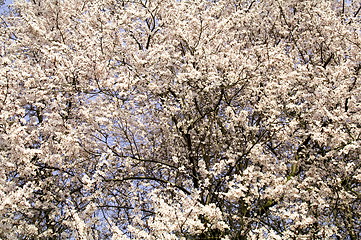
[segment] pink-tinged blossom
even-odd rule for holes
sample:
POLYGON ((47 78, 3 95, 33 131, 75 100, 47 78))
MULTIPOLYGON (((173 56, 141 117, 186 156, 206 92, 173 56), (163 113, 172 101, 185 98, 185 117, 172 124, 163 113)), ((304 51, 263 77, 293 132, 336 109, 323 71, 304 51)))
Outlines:
POLYGON ((0 25, 0 239, 185 239, 361 239, 360 225, 361 181, 361 99, 360 8, 356 1, 321 0, 315 1, 281 0, 245 1, 225 0, 214 1, 138 0, 133 1, 113 0, 84 1, 16 0, 8 13, 2 13, 0 25))

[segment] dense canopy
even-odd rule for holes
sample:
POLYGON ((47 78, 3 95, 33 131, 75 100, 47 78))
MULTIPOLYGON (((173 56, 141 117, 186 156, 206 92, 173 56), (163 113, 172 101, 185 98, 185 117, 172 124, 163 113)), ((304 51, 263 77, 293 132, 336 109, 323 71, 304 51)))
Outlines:
POLYGON ((7 239, 203 239, 361 239, 361 44, 360 5, 359 1, 314 0, 92 0, 19 0, 14 2, 9 12, 0 17, 0 239, 7 239))

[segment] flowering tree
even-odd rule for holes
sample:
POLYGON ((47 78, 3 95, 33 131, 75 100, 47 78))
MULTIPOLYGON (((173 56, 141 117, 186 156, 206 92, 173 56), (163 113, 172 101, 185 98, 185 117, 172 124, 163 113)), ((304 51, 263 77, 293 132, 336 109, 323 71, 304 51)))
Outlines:
POLYGON ((361 239, 361 85, 360 81, 361 57, 360 6, 353 1, 245 0, 197 0, 191 1, 159 0, 99 0, 95 1, 73 0, 19 0, 13 4, 11 13, 1 18, 0 103, 0 239, 342 239, 361 239))

